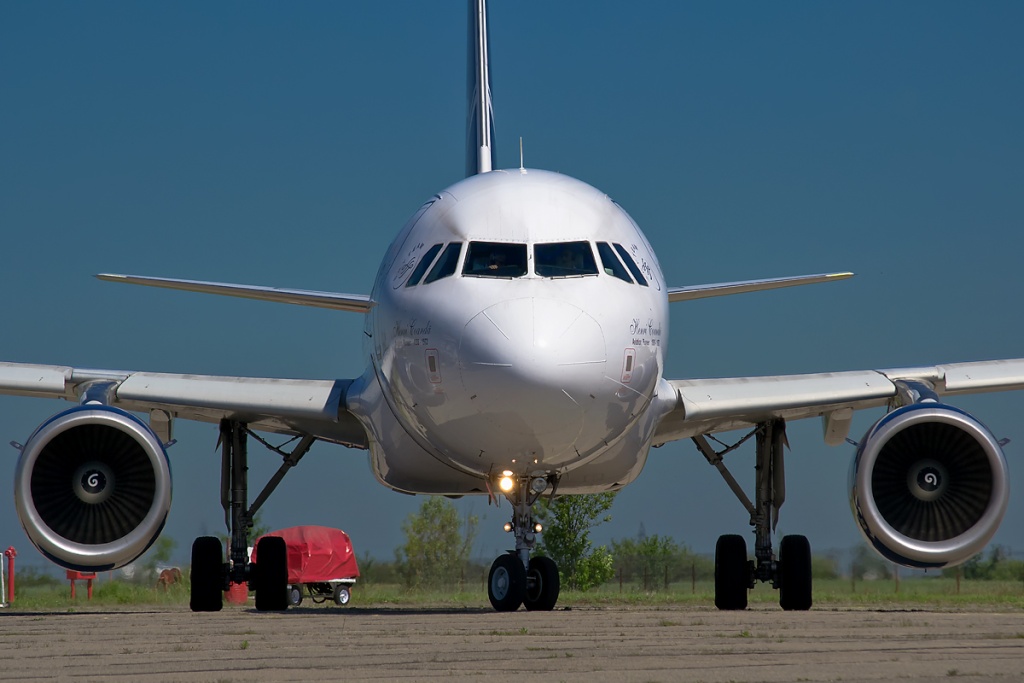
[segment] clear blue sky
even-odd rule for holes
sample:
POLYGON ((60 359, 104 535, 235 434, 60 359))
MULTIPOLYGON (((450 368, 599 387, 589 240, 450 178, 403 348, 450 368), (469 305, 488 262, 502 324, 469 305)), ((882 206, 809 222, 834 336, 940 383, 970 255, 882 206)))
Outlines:
MULTIPOLYGON (((856 279, 830 285, 672 305, 669 377, 725 376, 874 368, 1024 356, 1022 229, 1024 222, 1024 5, 1016 2, 707 3, 493 0, 491 42, 499 166, 518 166, 518 137, 524 138, 526 165, 571 174, 609 193, 635 217, 658 252, 669 283, 677 285, 842 270, 856 271, 856 279)), ((0 15, 0 359, 121 369, 312 378, 356 377, 362 370, 359 315, 101 283, 91 274, 108 271, 365 293, 395 232, 425 198, 460 179, 464 169, 466 20, 464 2, 394 3, 4 2, 0 15)), ((377 485, 362 452, 318 444, 268 503, 264 519, 273 526, 324 524, 349 530, 359 551, 388 559, 401 540, 400 522, 420 502, 377 485)), ((656 449, 639 481, 621 493, 598 540, 634 535, 640 525, 709 552, 718 534, 746 532, 747 515, 688 441, 656 449)), ((780 530, 808 535, 814 548, 846 547, 859 541, 846 501, 850 447, 824 447, 817 420, 790 425, 789 492, 780 530)), ((176 489, 166 532, 177 540, 182 561, 193 536, 221 531, 215 425, 179 424, 171 455, 176 489)), ((958 400, 1011 444, 1006 449, 1017 492, 1024 467, 1024 392, 958 400)), ((0 400, 0 443, 25 440, 39 422, 68 404, 3 396, 0 400)), ((16 453, 7 447, 0 473, 0 547, 14 544, 27 562, 36 560, 9 501, 16 453)), ((458 506, 483 518, 478 552, 491 558, 509 544, 500 527, 508 515, 475 498, 458 506)), ((1024 551, 1024 502, 1016 495, 996 541, 1024 551)), ((276 456, 252 448, 252 482, 262 482, 276 466, 276 456)), ((729 459, 743 484, 753 483, 749 449, 729 459)), ((878 414, 859 417, 852 437, 859 438, 878 414)))

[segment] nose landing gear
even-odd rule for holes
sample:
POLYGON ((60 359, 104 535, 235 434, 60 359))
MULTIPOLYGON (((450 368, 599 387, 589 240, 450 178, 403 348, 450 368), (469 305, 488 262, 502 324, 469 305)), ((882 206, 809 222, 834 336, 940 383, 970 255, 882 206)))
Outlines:
POLYGON ((504 526, 506 530, 515 533, 516 548, 495 559, 490 570, 488 580, 488 598, 495 610, 500 612, 515 611, 523 604, 528 610, 551 611, 557 602, 560 589, 560 580, 556 563, 548 557, 529 557, 543 528, 532 516, 532 506, 549 485, 545 477, 520 477, 517 482, 506 475, 505 479, 509 480, 508 488, 501 487, 513 508, 512 520, 504 526))

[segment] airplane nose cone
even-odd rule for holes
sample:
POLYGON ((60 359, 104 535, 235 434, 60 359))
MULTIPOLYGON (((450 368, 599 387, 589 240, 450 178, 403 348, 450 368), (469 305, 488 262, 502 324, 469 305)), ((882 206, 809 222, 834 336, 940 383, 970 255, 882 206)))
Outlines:
POLYGON ((587 434, 587 417, 599 408, 597 397, 606 381, 606 350, 603 332, 597 321, 580 308, 563 301, 539 298, 523 298, 493 305, 473 317, 465 327, 459 353, 463 382, 471 409, 486 419, 491 433, 474 435, 492 456, 498 449, 511 457, 528 457, 553 466, 575 457, 600 438, 587 434))

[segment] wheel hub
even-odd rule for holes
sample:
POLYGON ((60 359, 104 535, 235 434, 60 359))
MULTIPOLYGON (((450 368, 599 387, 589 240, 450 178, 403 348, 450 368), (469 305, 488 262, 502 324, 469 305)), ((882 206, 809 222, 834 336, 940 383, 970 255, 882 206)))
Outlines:
POLYGON ((492 578, 491 585, 492 593, 497 599, 502 600, 508 595, 510 581, 508 571, 502 567, 496 570, 492 578))

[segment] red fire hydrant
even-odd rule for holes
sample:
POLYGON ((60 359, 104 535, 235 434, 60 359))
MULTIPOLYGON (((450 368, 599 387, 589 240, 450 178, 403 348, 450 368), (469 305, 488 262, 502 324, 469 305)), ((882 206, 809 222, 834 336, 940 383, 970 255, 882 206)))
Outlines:
POLYGON ((15 585, 15 563, 14 561, 17 553, 14 547, 10 546, 4 551, 4 555, 7 559, 8 567, 8 580, 7 587, 8 593, 7 602, 13 603, 15 591, 14 587, 15 585))

